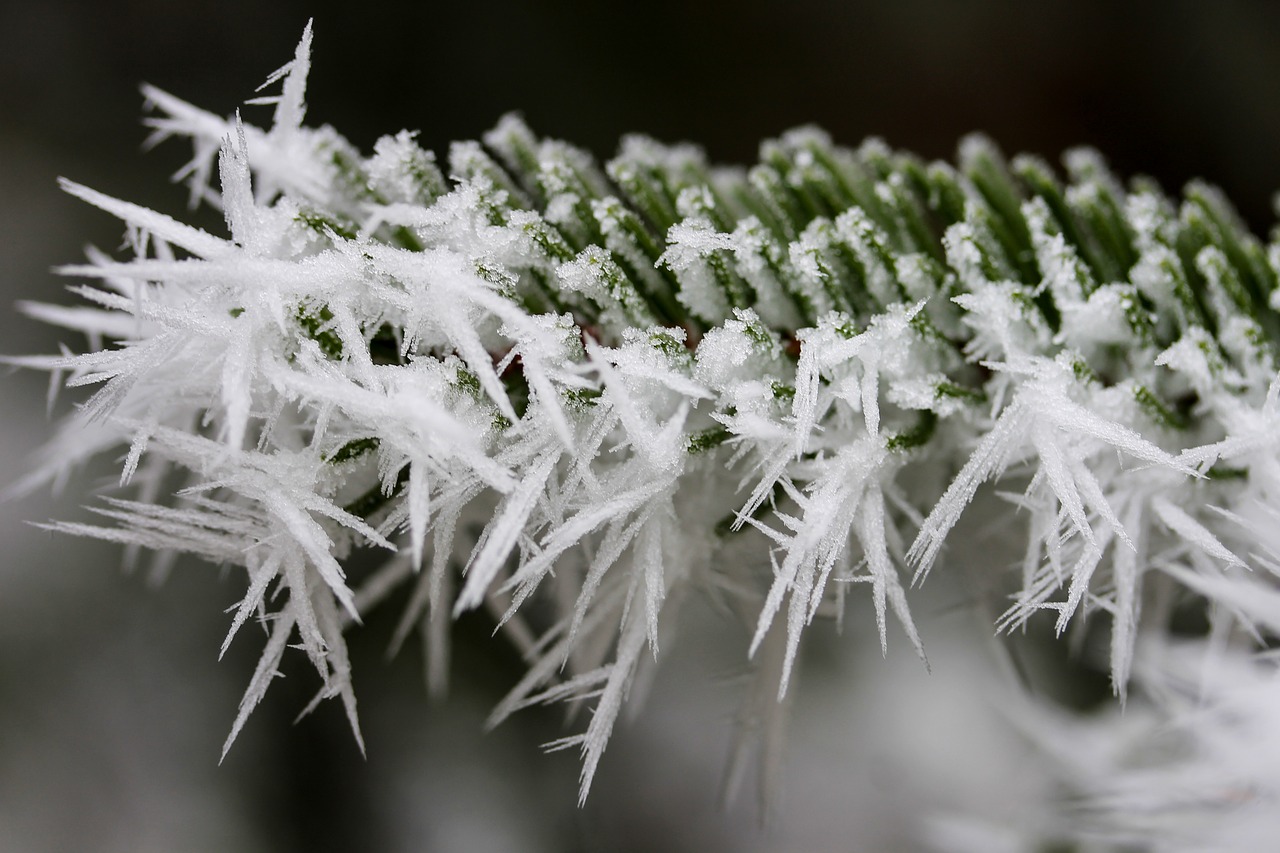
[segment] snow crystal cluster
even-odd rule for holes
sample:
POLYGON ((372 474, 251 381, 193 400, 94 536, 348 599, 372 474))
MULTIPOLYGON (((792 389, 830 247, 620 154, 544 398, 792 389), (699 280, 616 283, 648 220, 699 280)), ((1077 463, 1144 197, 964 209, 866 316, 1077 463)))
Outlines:
POLYGON ((477 142, 455 143, 441 162, 406 132, 382 138, 367 157, 330 128, 304 125, 310 30, 291 61, 272 76, 274 117, 269 130, 202 111, 158 90, 146 89, 156 136, 189 138, 195 154, 182 173, 193 202, 219 206, 230 232, 223 238, 67 181, 66 191, 126 222, 133 258, 64 267, 89 307, 23 306, 33 317, 87 334, 91 353, 9 359, 98 390, 51 442, 23 489, 64 477, 88 457, 125 448, 121 484, 131 491, 97 509, 109 524, 53 524, 57 530, 243 567, 246 585, 226 642, 250 619, 268 626, 267 643, 230 735, 233 740, 292 646, 300 646, 359 732, 344 633, 393 589, 411 587, 396 643, 418 627, 428 638, 433 686, 443 685, 450 619, 482 608, 528 658, 528 673, 494 713, 494 722, 530 703, 579 700, 593 708, 584 731, 561 744, 582 749, 584 797, 639 666, 664 648, 684 600, 706 595, 749 621, 748 656, 782 662, 759 670, 771 693, 786 692, 806 625, 841 613, 846 595, 870 593, 883 648, 894 621, 923 658, 927 646, 910 610, 911 586, 947 569, 948 541, 971 501, 1003 502, 1024 554, 1018 566, 993 566, 1012 594, 998 630, 1047 617, 1062 631, 1103 629, 1117 698, 1135 695, 1121 724, 1079 738, 1104 756, 1083 766, 1060 727, 1040 727, 1084 809, 1089 842, 1156 838, 1162 849, 1204 849, 1209 836, 1243 851, 1278 828, 1280 699, 1265 655, 1280 630, 1280 379, 1277 375, 1280 246, 1251 237, 1216 190, 1193 183, 1177 201, 1143 179, 1122 186, 1092 151, 1070 152, 1064 182, 1035 157, 1004 158, 985 138, 966 139, 955 164, 925 162, 872 140, 851 151, 806 127, 764 144, 750 169, 709 167, 700 149, 629 136, 604 166, 571 144, 538 138, 512 115, 477 142), (1123 741, 1146 718, 1181 747, 1126 756, 1123 741), (1189 605, 1207 615, 1207 632, 1173 643, 1169 625, 1189 605), (343 565, 357 548, 384 552, 383 568, 354 580, 343 565))

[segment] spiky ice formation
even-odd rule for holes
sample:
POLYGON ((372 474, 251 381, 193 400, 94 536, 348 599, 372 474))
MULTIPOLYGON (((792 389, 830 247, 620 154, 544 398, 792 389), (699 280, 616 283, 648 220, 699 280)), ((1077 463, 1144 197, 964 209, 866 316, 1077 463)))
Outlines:
POLYGON ((1124 187, 1090 150, 1067 154, 1065 184, 1038 158, 1005 159, 980 136, 962 142, 957 164, 927 163, 871 139, 853 151, 806 127, 764 144, 750 170, 708 166, 700 149, 630 136, 606 165, 565 142, 539 139, 514 115, 477 142, 454 143, 443 165, 407 132, 381 138, 367 157, 331 129, 304 125, 310 27, 291 61, 267 81, 281 84, 270 129, 218 117, 147 87, 157 137, 188 137, 195 150, 183 177, 194 201, 220 206, 230 234, 223 238, 67 181, 67 191, 125 221, 135 257, 63 267, 91 307, 26 304, 27 313, 108 344, 87 354, 9 359, 101 388, 50 444, 24 489, 61 477, 90 456, 127 447, 121 482, 137 492, 98 509, 111 526, 57 523, 55 529, 244 567, 247 586, 226 641, 251 617, 269 624, 269 639, 227 744, 262 697, 290 642, 299 642, 324 682, 319 697, 340 696, 359 736, 344 631, 397 586, 413 587, 396 643, 418 625, 431 637, 432 685, 443 686, 449 617, 483 606, 527 655, 530 670, 492 717, 544 700, 593 700, 587 731, 563 741, 584 751, 583 797, 642 658, 658 654, 686 594, 712 593, 755 621, 749 654, 779 662, 758 672, 785 693, 805 627, 820 615, 839 615, 850 581, 868 584, 884 648, 890 611, 923 657, 906 587, 946 561, 946 541, 971 500, 1004 501, 1025 542, 1004 631, 1050 609, 1060 632, 1092 611, 1110 619, 1113 688, 1124 698, 1139 633, 1163 631, 1180 594, 1205 598, 1218 635, 1258 628, 1255 612, 1238 604, 1243 582, 1272 588, 1276 562, 1256 547, 1280 489, 1280 391, 1274 361, 1280 244, 1260 244, 1213 189, 1195 183, 1176 201, 1145 180, 1124 187), (388 553, 383 569, 353 586, 343 560, 362 547, 388 553), (189 484, 170 498, 161 486, 176 469, 189 484))

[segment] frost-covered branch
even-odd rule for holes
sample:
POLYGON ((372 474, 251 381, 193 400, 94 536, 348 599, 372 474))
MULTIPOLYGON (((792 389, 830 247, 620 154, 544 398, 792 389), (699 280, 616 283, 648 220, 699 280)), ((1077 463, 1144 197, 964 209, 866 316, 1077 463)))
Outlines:
MULTIPOLYGON (((414 588, 396 643, 417 623, 443 649, 450 615, 485 607, 529 658, 529 671, 494 716, 534 703, 567 700, 594 707, 586 732, 563 741, 584 751, 583 796, 643 658, 660 655, 686 596, 712 590, 753 620, 749 656, 767 644, 769 691, 786 693, 806 625, 841 612, 852 583, 868 584, 883 650, 894 620, 923 658, 929 637, 910 612, 911 584, 946 568, 959 521, 974 500, 1002 501, 1024 544, 1000 630, 1015 629, 1049 609, 1060 633, 1094 613, 1110 621, 1112 685, 1124 699, 1140 637, 1167 629, 1171 596, 1149 596, 1151 581, 1207 601, 1218 633, 1238 628, 1266 647, 1274 618, 1251 604, 1246 589, 1274 594, 1280 547, 1271 542, 1280 477, 1278 244, 1261 244, 1214 189, 1194 183, 1176 200, 1143 179, 1124 186, 1090 150, 1067 154, 1065 179, 1032 156, 1007 161, 989 140, 966 138, 956 164, 923 161, 872 139, 851 150, 806 127, 765 143, 750 169, 710 166, 699 149, 630 136, 606 164, 562 141, 539 139, 517 116, 507 116, 480 142, 456 142, 442 163, 407 131, 382 138, 366 156, 331 129, 304 124, 310 28, 292 60, 268 79, 271 127, 213 115, 148 87, 156 136, 189 139, 194 157, 181 173, 193 202, 220 206, 229 234, 220 237, 68 181, 65 190, 125 222, 135 256, 64 267, 89 307, 23 305, 34 318, 85 333, 90 352, 9 359, 97 389, 21 489, 57 479, 94 454, 125 450, 122 483, 136 493, 98 509, 108 524, 53 523, 55 529, 244 567, 246 583, 227 640, 251 617, 271 627, 231 737, 260 700, 288 645, 298 641, 322 679, 320 697, 339 696, 359 732, 343 630, 398 584, 414 588), (359 587, 345 574, 348 555, 369 547, 387 553, 387 567, 359 587), (174 470, 188 483, 171 497, 160 488, 174 470)), ((434 656, 432 684, 443 685, 443 656, 434 656)))

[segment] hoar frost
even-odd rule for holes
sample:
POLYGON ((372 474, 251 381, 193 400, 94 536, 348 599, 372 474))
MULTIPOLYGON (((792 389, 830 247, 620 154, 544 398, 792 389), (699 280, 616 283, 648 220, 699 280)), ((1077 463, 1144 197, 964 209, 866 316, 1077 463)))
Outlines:
MULTIPOLYGON (((1196 183, 1177 201, 1141 180, 1127 191, 1091 151, 1068 154, 1066 185, 1038 158, 1004 158, 981 136, 962 143, 958 166, 924 162, 874 141, 849 151, 810 127, 765 144, 750 170, 710 168, 698 148, 631 136, 605 166, 566 142, 538 139, 515 115, 439 160, 406 131, 380 139, 366 157, 332 130, 304 124, 310 27, 291 61, 268 79, 271 127, 218 117, 148 87, 156 137, 187 137, 195 153, 181 173, 193 201, 221 208, 229 235, 220 237, 68 181, 65 190, 124 221, 134 257, 63 267, 88 307, 24 304, 33 317, 86 334, 91 353, 8 359, 98 390, 54 438, 19 491, 60 479, 95 454, 124 451, 121 485, 131 492, 96 509, 107 524, 54 523, 52 529, 244 567, 246 594, 233 610, 228 642, 250 618, 266 624, 269 638, 232 728, 233 740, 292 646, 300 647, 359 732, 345 633, 395 587, 413 587, 395 643, 417 626, 429 636, 432 687, 443 687, 450 617, 481 608, 526 655, 530 667, 491 721, 536 702, 580 701, 594 708, 585 731, 560 743, 583 750, 583 797, 640 666, 665 651, 682 602, 707 589, 750 616, 758 695, 788 691, 806 625, 841 613, 848 594, 870 594, 883 650, 895 622, 923 658, 930 631, 910 610, 911 586, 946 568, 949 540, 972 500, 1002 501, 1025 542, 999 629, 1017 629, 1046 609, 1058 632, 1104 622, 1114 691, 1166 678, 1166 664, 1145 660, 1184 599, 1201 600, 1212 626, 1200 654, 1232 654, 1221 700, 1273 709, 1275 691, 1254 686, 1266 668, 1239 656, 1270 646, 1280 545, 1272 542, 1280 471, 1276 363, 1279 245, 1266 248, 1244 230, 1220 194, 1196 183), (355 585, 343 564, 356 548, 385 552, 385 567, 355 585), (174 496, 164 490, 175 469, 187 480, 174 496)), ((1231 758, 1242 725, 1209 713, 1184 720, 1199 747, 1179 773, 1231 758)), ((1118 771, 1108 784, 1073 775, 1111 810, 1130 808, 1136 771, 1118 771)), ((1178 792, 1154 785, 1134 808, 1168 808, 1178 792)), ((1271 790, 1269 777, 1240 788, 1222 776, 1220 797, 1271 790)), ((1133 823, 1107 816, 1105 830, 1122 836, 1133 823)))

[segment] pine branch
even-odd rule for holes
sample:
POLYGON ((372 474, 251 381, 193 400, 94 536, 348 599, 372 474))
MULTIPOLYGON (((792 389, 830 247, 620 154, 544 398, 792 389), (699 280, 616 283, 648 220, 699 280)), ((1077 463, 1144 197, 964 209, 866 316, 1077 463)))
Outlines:
POLYGON ((1247 629, 1267 648, 1274 618, 1240 597, 1255 586, 1275 595, 1265 522, 1280 489, 1279 244, 1258 241, 1215 189, 1196 183, 1173 199, 1145 179, 1123 184, 1091 150, 1068 152, 1065 178, 1034 157, 1006 158, 982 136, 963 140, 956 163, 926 162, 872 139, 851 150, 806 127, 765 143, 750 169, 711 166, 698 148, 629 136, 611 161, 533 133, 518 116, 505 116, 481 142, 456 142, 443 164, 406 132, 382 138, 366 157, 333 131, 304 124, 310 27, 292 60, 267 81, 280 87, 270 128, 216 116, 148 87, 157 135, 190 139, 195 154, 183 173, 193 201, 220 206, 230 235, 222 238, 67 181, 65 190, 126 222, 136 256, 65 267, 90 307, 24 306, 32 316, 112 343, 84 354, 9 360, 99 387, 77 418, 89 432, 61 431, 24 489, 56 478, 89 456, 129 447, 122 482, 156 483, 171 468, 185 472, 190 485, 166 502, 114 501, 100 512, 112 526, 54 523, 53 529, 243 566, 249 583, 227 639, 252 615, 273 627, 231 735, 239 731, 294 637, 358 727, 342 629, 396 584, 417 585, 403 625, 485 606, 524 647, 531 667, 494 717, 538 701, 595 702, 587 732, 564 741, 584 751, 583 797, 644 653, 659 655, 687 591, 720 589, 755 621, 749 655, 768 644, 775 691, 786 693, 807 624, 841 610, 849 582, 868 583, 884 650, 891 612, 923 659, 927 635, 911 615, 909 586, 947 568, 947 545, 971 502, 1004 500, 1026 537, 1012 604, 997 625, 1010 631, 1051 610, 1058 633, 1094 612, 1110 619, 1112 685, 1125 700, 1139 637, 1165 632, 1171 614, 1142 606, 1154 574, 1205 600, 1214 621, 1247 629), (367 589, 352 589, 342 563, 356 547, 396 552, 367 589), (525 606, 536 596, 554 605, 549 621, 525 606), (755 561, 719 560, 730 545, 755 561))

